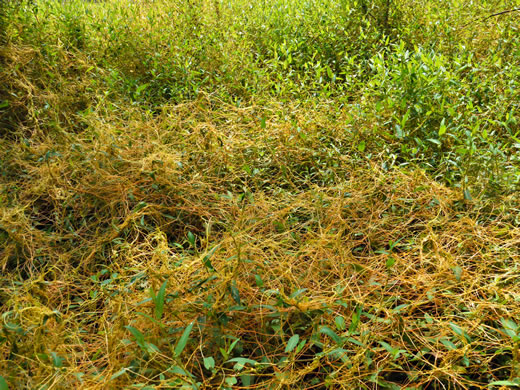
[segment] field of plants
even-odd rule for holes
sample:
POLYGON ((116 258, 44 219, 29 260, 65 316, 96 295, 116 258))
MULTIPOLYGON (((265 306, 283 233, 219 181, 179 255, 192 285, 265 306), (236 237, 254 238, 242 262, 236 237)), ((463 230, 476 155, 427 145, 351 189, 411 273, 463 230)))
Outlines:
POLYGON ((374 389, 506 389, 520 387, 520 0, 104 0, 0 0, 0 389, 374 389))

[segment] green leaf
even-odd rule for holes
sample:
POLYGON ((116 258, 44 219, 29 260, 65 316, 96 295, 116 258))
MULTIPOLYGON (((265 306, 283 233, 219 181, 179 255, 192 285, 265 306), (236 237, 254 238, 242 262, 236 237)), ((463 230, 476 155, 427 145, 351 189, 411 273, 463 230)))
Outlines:
POLYGON ((498 381, 490 382, 488 386, 511 386, 520 387, 520 380, 518 381, 511 381, 505 380, 502 380, 498 381))
POLYGON ((299 289, 290 294, 289 298, 293 299, 297 297, 308 290, 307 288, 302 288, 304 289, 299 289))
POLYGON ((392 268, 396 261, 396 260, 393 256, 389 256, 387 260, 386 261, 386 267, 387 269, 391 269, 392 268))
POLYGON ((255 376, 246 374, 240 376, 241 382, 242 380, 242 385, 247 388, 251 386, 254 382, 255 376))
POLYGON ((194 249, 195 247, 195 241, 196 239, 194 234, 190 231, 187 234, 187 239, 190 244, 194 249))
POLYGON ((299 341, 300 338, 299 334, 294 334, 289 340, 287 344, 285 349, 285 353, 287 353, 292 352, 297 345, 299 341))
POLYGON ((172 366, 168 369, 168 373, 169 372, 176 374, 193 378, 194 376, 181 367, 177 366, 172 366))
POLYGON ((517 331, 518 327, 518 325, 513 321, 509 319, 505 319, 503 318, 500 320, 504 328, 503 330, 509 337, 514 338, 518 337, 517 331))
POLYGON ((327 356, 332 356, 333 358, 340 359, 345 363, 351 362, 350 361, 350 359, 348 357, 348 351, 342 348, 337 348, 327 353, 327 356))
POLYGON ((125 327, 134 337, 137 344, 145 351, 147 351, 144 336, 139 330, 131 326, 125 326, 125 327))
POLYGON ((5 379, 0 375, 0 390, 9 390, 8 384, 7 383, 5 379))
POLYGON ((189 339, 189 336, 193 327, 194 323, 192 321, 185 329, 174 350, 175 357, 176 356, 180 356, 184 349, 189 339))
POLYGON ((259 363, 254 360, 246 358, 240 357, 236 357, 238 358, 233 358, 226 361, 226 363, 233 362, 237 362, 234 366, 234 370, 236 371, 240 371, 244 368, 246 364, 250 364, 254 366, 259 363))
POLYGON ((109 381, 113 380, 126 373, 127 372, 127 368, 123 368, 117 372, 110 377, 109 381))
POLYGON ((167 284, 168 282, 166 279, 163 284, 161 286, 157 295, 156 297, 155 294, 152 288, 151 292, 152 298, 154 302, 155 306, 155 317, 158 321, 159 320, 161 319, 164 311, 164 304, 167 284))
POLYGON ((142 93, 141 92, 145 90, 149 85, 150 84, 146 83, 141 85, 136 89, 136 96, 138 96, 142 93))
POLYGON ((338 316, 335 318, 335 322, 336 328, 340 331, 342 331, 346 329, 346 324, 345 320, 343 316, 338 316))
POLYGON ((450 322, 449 324, 454 333, 458 335, 459 337, 464 338, 467 342, 471 342, 471 337, 461 328, 453 323, 450 322))
MULTIPOLYGON (((9 107, 9 101, 5 100, 4 101, 0 101, 0 109, 3 109, 9 107)), ((0 386, 0 390, 2 390, 1 388, 1 384, 0 386)))
POLYGON ((438 130, 438 135, 441 136, 445 134, 447 129, 447 128, 445 124, 445 119, 443 118, 440 125, 439 132, 438 130))
POLYGON ((63 360, 65 360, 56 354, 58 353, 52 352, 50 354, 52 362, 52 363, 55 367, 59 368, 63 367, 63 360))
POLYGON ((255 274, 255 281, 257 286, 261 288, 262 287, 264 286, 264 283, 262 279, 259 275, 255 274))
POLYGON ((454 343, 449 340, 443 338, 443 339, 440 340, 442 344, 443 344, 450 350, 456 350, 457 348, 457 347, 454 343))
POLYGON ((320 326, 319 332, 328 336, 337 344, 342 344, 342 338, 335 333, 332 329, 326 326, 322 326, 321 328, 320 326))
POLYGON ((460 282, 462 274, 462 270, 463 271, 461 267, 457 265, 458 266, 453 267, 452 269, 456 278, 456 280, 460 282))
POLYGON ((260 125, 262 129, 265 129, 266 127, 266 119, 267 118, 263 117, 261 119, 260 125))
POLYGON ((465 189, 463 193, 464 195, 464 199, 467 200, 471 201, 473 199, 469 190, 470 189, 465 189))
POLYGON ((351 334, 356 330, 360 321, 361 313, 361 306, 358 306, 352 316, 351 324, 350 324, 348 332, 351 334))
POLYGON ((208 370, 213 370, 211 369, 215 368, 215 361, 213 357, 207 357, 203 359, 203 361, 204 367, 208 370))
POLYGON ((217 248, 217 246, 216 246, 210 250, 210 252, 203 257, 202 262, 207 269, 211 272, 215 272, 215 269, 212 264, 210 260, 217 248))
POLYGON ((233 281, 231 285, 230 284, 230 289, 231 295, 235 302, 240 305, 241 303, 240 294, 238 289, 236 286, 236 281, 233 281))
POLYGON ((357 148, 359 152, 364 152, 366 147, 366 145, 365 141, 361 141, 358 145, 357 148))

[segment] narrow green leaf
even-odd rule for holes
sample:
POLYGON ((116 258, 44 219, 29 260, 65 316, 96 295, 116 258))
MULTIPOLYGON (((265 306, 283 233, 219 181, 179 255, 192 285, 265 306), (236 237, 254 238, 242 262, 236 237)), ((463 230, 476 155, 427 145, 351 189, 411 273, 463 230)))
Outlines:
POLYGON ((341 344, 342 342, 342 338, 335 333, 332 329, 326 326, 321 326, 319 332, 320 333, 324 334, 328 336, 337 344, 341 344))
POLYGON ((444 118, 441 122, 440 127, 438 133, 439 136, 441 136, 445 134, 447 129, 446 125, 445 124, 445 120, 444 118))
POLYGON ((193 378, 194 376, 181 367, 177 366, 173 366, 168 369, 168 372, 193 378))
POLYGON ((175 357, 176 356, 180 356, 184 349, 189 339, 189 336, 193 327, 194 323, 192 321, 185 329, 174 350, 175 357))
POLYGON ((231 285, 230 284, 230 289, 231 295, 233 299, 236 303, 240 305, 241 303, 240 294, 238 289, 236 285, 236 281, 233 281, 231 285))
POLYGON ((289 340, 287 344, 285 349, 285 353, 287 353, 292 352, 297 345, 299 341, 300 338, 299 334, 294 334, 289 340))
POLYGON ((125 326, 125 327, 134 337, 136 342, 142 349, 146 351, 147 348, 146 348, 144 336, 140 331, 135 328, 131 326, 125 326))
POLYGON ((154 300, 155 306, 155 316, 157 320, 161 320, 164 310, 164 306, 166 290, 168 280, 165 280, 163 284, 161 286, 157 295, 154 300))
POLYGON ((352 316, 352 320, 348 330, 349 334, 352 334, 357 328, 360 321, 361 313, 361 306, 358 306, 352 316))
POLYGON ((293 299, 297 297, 309 289, 305 288, 302 288, 304 289, 299 289, 290 294, 289 298, 293 299))
POLYGON ((226 363, 233 362, 237 362, 234 366, 234 370, 236 371, 240 371, 244 368, 246 364, 250 364, 254 366, 259 363, 254 360, 246 358, 240 357, 236 357, 238 358, 233 358, 226 361, 226 363))
POLYGON ((443 338, 443 339, 440 340, 442 344, 446 346, 449 350, 456 350, 457 348, 457 347, 454 343, 449 340, 443 338))
POLYGON ((122 369, 115 373, 110 377, 109 381, 113 380, 126 373, 127 372, 127 368, 122 368, 122 369))
POLYGON ((327 353, 327 356, 332 356, 333 358, 340 359, 345 363, 351 362, 350 361, 350 359, 348 357, 348 351, 342 348, 337 348, 327 353))
POLYGON ((214 248, 210 250, 210 252, 203 257, 202 262, 207 269, 211 272, 215 272, 215 269, 212 264, 210 260, 217 248, 217 246, 214 247, 214 248))
POLYGON ((489 383, 488 387, 489 386, 509 386, 520 387, 520 380, 519 382, 515 382, 506 380, 502 380, 500 381, 496 381, 489 383))

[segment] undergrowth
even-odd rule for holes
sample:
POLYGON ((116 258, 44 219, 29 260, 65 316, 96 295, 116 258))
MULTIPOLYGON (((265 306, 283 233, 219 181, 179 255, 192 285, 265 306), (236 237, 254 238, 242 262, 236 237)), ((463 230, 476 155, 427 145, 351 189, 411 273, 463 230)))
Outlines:
POLYGON ((349 0, 197 1, 9 1, 0 7, 0 389, 201 389, 205 388, 310 389, 478 389, 520 386, 520 233, 518 107, 520 75, 518 17, 515 11, 485 19, 487 15, 519 6, 516 1, 353 1, 349 0))

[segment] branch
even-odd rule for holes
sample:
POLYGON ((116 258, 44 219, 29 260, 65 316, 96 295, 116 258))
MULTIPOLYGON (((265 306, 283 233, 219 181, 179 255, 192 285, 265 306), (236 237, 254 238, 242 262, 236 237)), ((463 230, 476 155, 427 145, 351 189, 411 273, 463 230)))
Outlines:
POLYGON ((491 14, 485 17, 479 19, 475 19, 471 21, 463 26, 461 27, 463 28, 467 27, 467 26, 476 21, 478 21, 482 22, 487 20, 493 17, 500 16, 502 15, 520 11, 520 8, 514 8, 516 9, 512 9, 499 12, 491 14))

